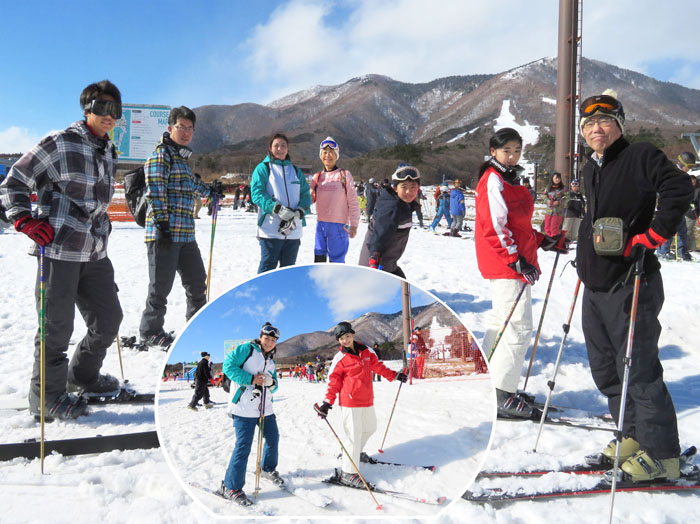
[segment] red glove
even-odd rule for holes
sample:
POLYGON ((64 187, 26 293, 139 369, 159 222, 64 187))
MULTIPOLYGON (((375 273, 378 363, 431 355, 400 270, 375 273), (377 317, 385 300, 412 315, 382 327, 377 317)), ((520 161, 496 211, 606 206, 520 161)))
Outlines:
POLYGON ((381 269, 380 262, 380 253, 376 252, 370 256, 369 261, 369 267, 372 268, 377 269, 381 269))
POLYGON ((647 249, 653 250, 659 247, 667 240, 654 231, 651 227, 644 233, 638 234, 629 239, 622 256, 636 258, 647 249))
POLYGON ((563 232, 553 237, 545 235, 540 244, 540 247, 545 251, 553 251, 565 254, 569 253, 569 247, 570 241, 566 239, 566 232, 562 231, 563 232))
POLYGON ((16 220, 14 226, 17 231, 25 234, 40 246, 45 246, 53 240, 54 236, 54 230, 47 220, 43 220, 34 218, 31 215, 27 214, 16 220))

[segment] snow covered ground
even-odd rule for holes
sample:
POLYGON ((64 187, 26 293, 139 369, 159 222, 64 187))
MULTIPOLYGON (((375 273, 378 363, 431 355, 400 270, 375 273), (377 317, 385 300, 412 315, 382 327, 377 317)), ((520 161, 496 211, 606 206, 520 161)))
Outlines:
MULTIPOLYGON (((361 464, 360 468, 367 481, 385 489, 406 492, 420 498, 431 499, 448 496, 446 504, 462 495, 465 486, 475 477, 483 460, 492 429, 494 410, 490 380, 484 374, 451 380, 423 380, 402 388, 382 453, 378 453, 399 385, 384 380, 374 384, 377 429, 365 448, 366 452, 383 461, 417 465, 436 465, 436 472, 407 467, 361 464)), ((322 483, 340 464, 341 449, 328 426, 312 411, 312 405, 323 398, 327 384, 306 382, 284 376, 274 400, 274 407, 280 434, 280 460, 278 471, 294 487, 316 502, 325 497, 334 501, 324 510, 263 482, 253 513, 267 511, 275 515, 303 516, 314 515, 327 517, 343 515, 377 516, 375 506, 366 491, 349 489, 322 483)), ((190 492, 217 515, 250 515, 249 511, 232 505, 188 484, 195 483, 216 489, 224 476, 235 441, 231 419, 226 413, 228 394, 220 388, 212 388, 212 398, 217 404, 211 409, 194 412, 184 408, 193 391, 185 381, 162 383, 158 399, 158 421, 159 435, 169 461, 190 492)), ((435 515, 443 507, 398 499, 379 494, 376 499, 384 505, 383 516, 435 515)), ((245 490, 252 498, 256 453, 254 445, 248 464, 245 490)), ((327 419, 341 440, 345 440, 340 409, 333 409, 327 419)), ((400 369, 402 361, 386 362, 389 368, 400 369)))
MULTIPOLYGON (((211 520, 198 503, 193 502, 166 464, 161 450, 119 452, 75 458, 48 457, 45 476, 39 476, 39 461, 17 460, 0 463, 0 488, 2 495, 0 522, 202 522, 211 520)), ((662 332, 660 346, 666 381, 676 404, 682 447, 698 443, 693 435, 700 434, 700 360, 698 356, 697 319, 700 312, 700 264, 664 262, 662 272, 665 282, 666 304, 661 314, 662 332)), ((480 327, 490 307, 489 288, 477 271, 473 241, 456 239, 414 229, 401 265, 411 282, 443 299, 478 338, 484 334, 480 327)), ((25 254, 30 242, 25 236, 9 230, 0 235, 0 284, 5 302, 0 310, 0 357, 6 368, 0 387, 0 396, 20 399, 26 395, 32 359, 36 314, 32 297, 36 267, 35 260, 25 254)), ((531 452, 538 427, 530 423, 497 422, 487 466, 516 467, 545 460, 550 464, 574 464, 586 453, 599 450, 610 438, 609 433, 545 426, 536 457, 531 452)), ((599 522, 607 520, 608 497, 596 497, 517 503, 496 507, 456 500, 431 522, 599 522)), ((219 214, 213 260, 212 297, 256 275, 260 249, 254 237, 254 215, 225 209, 219 214)), ((136 334, 147 288, 146 259, 142 239, 143 230, 133 224, 114 223, 109 252, 114 265, 125 316, 120 334, 136 334)), ((528 389, 544 400, 576 280, 575 270, 565 264, 574 254, 560 257, 528 389)), ((603 412, 606 406, 590 377, 577 307, 556 384, 552 403, 603 412)), ((616 517, 619 522, 670 523, 697 521, 700 499, 696 494, 620 494, 616 498, 616 517)), ((55 422, 47 426, 47 438, 51 439, 152 429, 154 425, 153 407, 97 408, 90 416, 71 423, 55 422)), ((123 349, 124 375, 138 391, 149 392, 155 390, 166 354, 159 352, 142 353, 123 349)), ((40 435, 38 426, 23 412, 1 411, 0 416, 0 442, 15 442, 40 435)), ((533 309, 537 325, 555 255, 539 252, 543 276, 533 289, 533 309)), ((184 295, 177 282, 169 300, 166 328, 181 331, 184 321, 184 295)), ((306 264, 313 260, 313 216, 304 233, 298 261, 306 264)), ((204 217, 198 221, 197 234, 204 258, 207 262, 211 222, 204 217)), ((104 370, 120 377, 120 373, 116 345, 109 351, 104 370)), ((347 261, 354 262, 358 257, 366 224, 351 243, 347 261)), ((295 429, 323 434, 318 420, 304 418, 295 429)), ((392 519, 423 511, 392 502, 392 519)), ((329 455, 324 457, 324 472, 336 462, 337 447, 329 440, 329 455)), ((79 341, 86 329, 78 314, 72 343, 79 341)), ((217 453, 228 458, 230 438, 222 438, 217 453)), ((553 486, 562 482, 558 476, 549 476, 537 481, 553 486)), ((390 384, 382 384, 379 394, 391 396, 390 384)), ((218 416, 219 408, 195 415, 218 416)), ((358 509, 352 500, 363 493, 350 492, 353 511, 358 509)), ((306 395, 306 385, 290 385, 306 395)), ((219 478, 223 471, 210 471, 212 478, 219 478)), ((319 397, 308 390, 310 400, 317 401, 319 397)), ((178 392, 166 393, 177 399, 178 392)))

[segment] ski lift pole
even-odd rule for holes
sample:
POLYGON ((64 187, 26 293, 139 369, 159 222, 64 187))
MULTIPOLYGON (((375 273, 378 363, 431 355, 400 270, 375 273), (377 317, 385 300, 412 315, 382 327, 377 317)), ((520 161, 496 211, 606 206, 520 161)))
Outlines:
POLYGON ((384 435, 381 446, 378 450, 379 453, 384 453, 384 445, 388 432, 389 428, 395 409, 399 396, 403 382, 400 382, 394 402, 384 435))
POLYGON ((208 267, 206 283, 206 297, 208 303, 210 294, 210 287, 211 275, 213 252, 213 248, 215 235, 216 225, 218 213, 218 194, 214 194, 212 197, 212 204, 213 208, 212 213, 212 223, 210 245, 210 249, 208 267))
POLYGON ((45 339, 45 250, 43 245, 39 246, 40 254, 39 260, 40 278, 40 469, 42 476, 44 473, 45 445, 45 394, 46 372, 45 339))
POLYGON ((256 458, 255 481, 254 498, 257 498, 260 488, 260 483, 262 456, 262 447, 264 432, 264 419, 266 395, 266 387, 261 385, 262 391, 261 395, 260 414, 258 424, 258 431, 257 454, 256 458))
POLYGON ((488 358, 489 363, 501 338, 504 332, 525 289, 527 285, 527 282, 523 282, 522 286, 504 323, 497 335, 496 339, 490 352, 488 358))
POLYGON ((383 506, 379 504, 374 495, 372 491, 369 487, 366 481, 360 472, 358 467, 343 444, 341 440, 335 431, 326 417, 322 417, 325 421, 340 445, 342 450, 348 458, 359 477, 362 481, 366 489, 372 498, 375 504, 377 510, 381 510, 383 506))
POLYGON ((564 334, 559 349, 553 373, 551 380, 547 383, 549 390, 547 398, 543 409, 536 440, 533 448, 533 452, 536 452, 541 433, 548 411, 558 371, 563 350, 569 331, 579 291, 581 280, 578 278, 568 316, 566 323, 562 327, 564 334))
MULTIPOLYGON (((557 250, 545 298, 543 305, 538 327, 535 338, 528 367, 523 390, 527 390, 527 385, 534 360, 538 343, 541 333, 543 323, 554 278, 556 269, 560 254, 557 250)), ((562 239, 565 234, 565 232, 562 232, 562 239)))
POLYGON ((624 416, 626 407, 626 399, 629 381, 629 376, 632 363, 632 351, 638 303, 641 278, 643 273, 644 252, 643 249, 635 265, 634 275, 635 275, 632 301, 630 311, 630 319, 625 357, 623 361, 624 365, 624 372, 622 385, 620 411, 617 431, 616 436, 617 442, 611 489, 609 517, 609 523, 612 524, 615 496, 619 467, 621 442, 623 437, 624 416))

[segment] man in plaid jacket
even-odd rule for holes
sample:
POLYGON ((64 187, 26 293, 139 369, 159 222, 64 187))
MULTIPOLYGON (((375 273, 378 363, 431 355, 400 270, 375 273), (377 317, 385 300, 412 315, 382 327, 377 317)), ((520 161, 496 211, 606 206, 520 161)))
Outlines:
MULTIPOLYGON (((37 310, 44 309, 45 389, 45 414, 47 419, 73 419, 88 412, 85 398, 72 395, 73 391, 103 393, 119 391, 119 382, 115 377, 99 373, 108 347, 113 343, 122 319, 122 311, 118 300, 113 267, 107 255, 107 246, 111 225, 106 212, 112 196, 117 154, 108 134, 121 117, 121 94, 114 84, 106 80, 87 86, 79 96, 85 119, 72 124, 68 129, 48 135, 15 163, 0 187, 0 203, 17 230, 35 242, 30 254, 38 257, 41 245, 44 249, 44 305, 40 304, 39 274, 35 290, 37 310), (88 328, 68 363, 67 351, 72 332, 76 305, 88 328), (32 212, 31 195, 35 191, 37 195, 36 209, 32 212)), ((40 351, 42 339, 40 327, 35 337, 34 364, 28 397, 30 414, 40 415, 40 351)))
POLYGON ((217 179, 210 185, 204 183, 197 175, 192 173, 186 161, 193 152, 187 147, 193 138, 196 115, 191 109, 181 106, 171 110, 168 121, 169 125, 156 149, 145 164, 146 198, 148 205, 145 238, 148 260, 149 282, 148 295, 140 326, 140 340, 142 344, 166 348, 173 342, 173 335, 163 330, 167 299, 172 288, 176 273, 180 274, 181 280, 186 293, 186 319, 191 318, 206 302, 206 272, 195 237, 194 209, 196 194, 208 197, 222 193, 222 184, 217 179))

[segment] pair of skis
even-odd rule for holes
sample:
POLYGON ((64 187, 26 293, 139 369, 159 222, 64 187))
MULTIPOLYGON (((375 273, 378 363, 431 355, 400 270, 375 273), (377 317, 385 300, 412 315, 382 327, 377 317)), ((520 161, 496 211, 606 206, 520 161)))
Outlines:
MULTIPOLYGON (((149 449, 160 447, 156 431, 147 431, 113 435, 100 435, 78 438, 53 440, 44 442, 45 455, 56 452, 64 456, 69 456, 102 453, 118 450, 149 449)), ((89 404, 97 405, 116 404, 153 404, 155 397, 153 393, 144 394, 136 393, 131 390, 123 388, 115 395, 91 395, 87 397, 89 404)), ((36 439, 31 439, 23 442, 0 444, 0 461, 6 461, 18 458, 36 459, 40 457, 40 441, 36 439)), ((8 409, 21 410, 28 409, 27 400, 9 399, 0 399, 0 409, 8 409)))
MULTIPOLYGON (((520 471, 482 471, 477 478, 498 477, 524 477, 528 478, 546 475, 552 473, 599 476, 603 477, 600 481, 590 488, 578 488, 556 489, 548 491, 528 491, 523 488, 513 491, 507 491, 501 488, 481 488, 475 491, 466 491, 461 498, 474 502, 491 503, 509 502, 524 500, 539 500, 565 497, 584 496, 610 493, 612 483, 610 465, 596 455, 596 459, 586 458, 593 463, 576 465, 559 469, 526 470, 520 471)), ((639 482, 632 482, 624 477, 616 482, 616 491, 631 492, 687 491, 700 489, 700 468, 691 463, 697 451, 694 445, 683 452, 681 459, 681 478, 671 480, 663 479, 639 482)))

